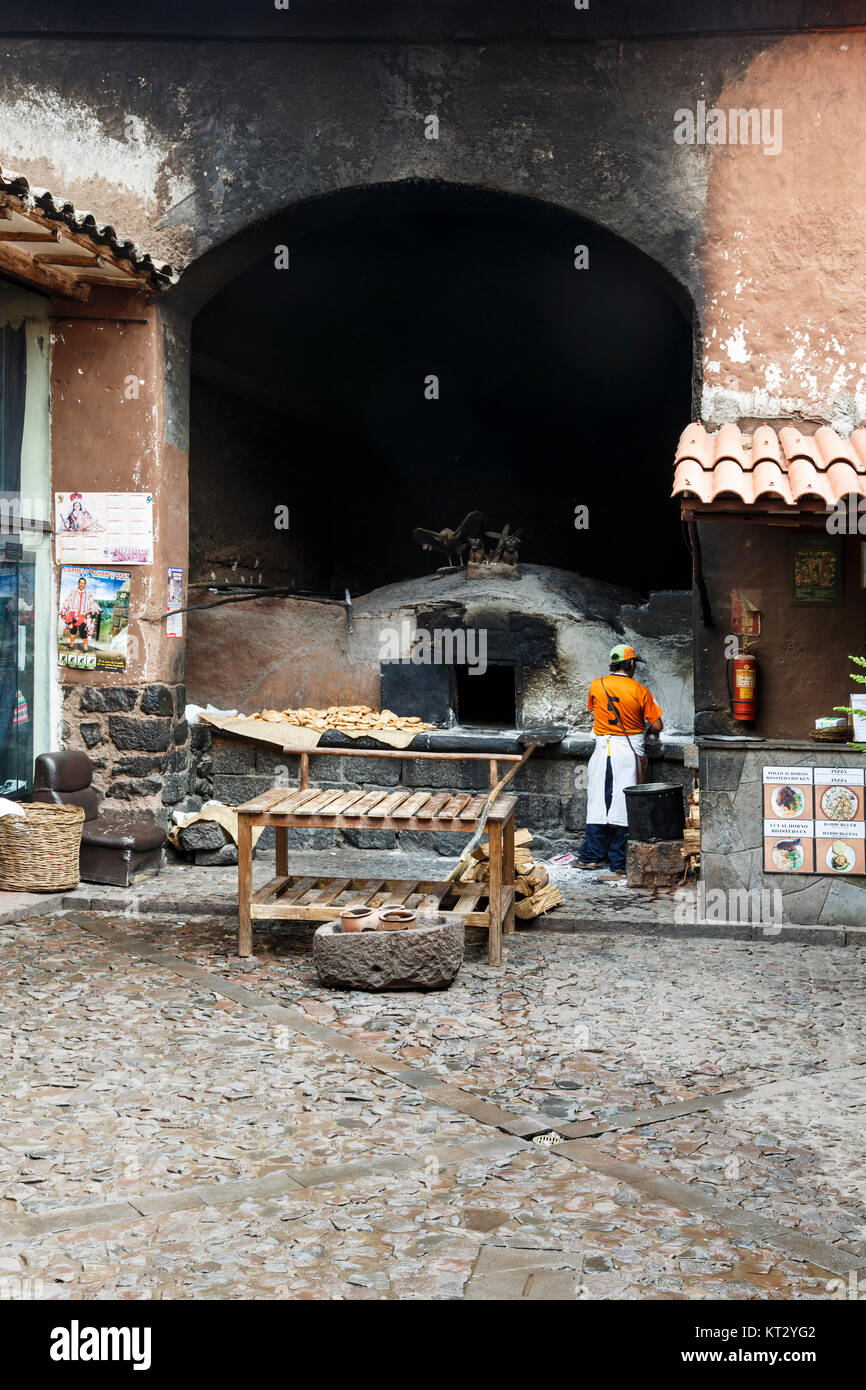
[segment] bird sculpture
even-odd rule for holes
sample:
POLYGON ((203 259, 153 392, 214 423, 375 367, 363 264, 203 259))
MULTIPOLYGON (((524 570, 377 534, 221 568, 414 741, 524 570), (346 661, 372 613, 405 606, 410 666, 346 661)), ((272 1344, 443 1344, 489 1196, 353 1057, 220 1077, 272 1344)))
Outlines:
POLYGON ((453 566, 455 559, 461 559, 472 540, 487 523, 487 517, 480 511, 475 511, 468 513, 456 529, 444 528, 438 532, 416 527, 412 534, 413 541, 428 551, 440 550, 446 555, 453 566))

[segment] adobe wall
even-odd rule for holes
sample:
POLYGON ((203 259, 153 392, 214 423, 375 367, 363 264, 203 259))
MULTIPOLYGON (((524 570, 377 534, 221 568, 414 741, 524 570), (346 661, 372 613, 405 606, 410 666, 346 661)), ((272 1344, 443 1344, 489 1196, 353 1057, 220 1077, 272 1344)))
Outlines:
MULTIPOLYGON (((71 397, 81 354, 94 365, 78 406, 54 402, 54 486, 94 487, 151 465, 153 486, 168 496, 153 580, 137 579, 142 664, 128 673, 130 686, 164 683, 176 704, 180 657, 161 650, 156 617, 164 563, 182 563, 187 438, 189 317, 212 292, 274 245, 267 219, 289 208, 300 221, 328 216, 327 195, 349 187, 416 178, 450 180, 549 201, 602 224, 631 242, 667 272, 698 320, 695 400, 709 424, 792 415, 847 431, 864 413, 862 344, 866 317, 866 244, 859 188, 864 144, 866 35, 857 31, 787 36, 769 33, 679 37, 672 28, 664 40, 464 42, 307 42, 6 38, 0 82, 0 163, 57 192, 188 272, 149 315, 146 346, 133 350, 132 335, 69 327, 54 345, 56 386, 71 397), (712 106, 782 110, 781 152, 767 155, 761 145, 677 144, 676 112, 712 106), (155 387, 150 406, 123 417, 130 450, 118 442, 117 365, 96 340, 115 343, 123 367, 143 352, 155 387), (425 117, 439 116, 439 139, 425 140, 425 117)), ((648 487, 669 488, 666 474, 648 479, 648 487)), ((73 706, 79 680, 69 679, 73 706)))
POLYGON ((866 36, 857 32, 786 39, 773 44, 731 74, 712 104, 723 109, 750 108, 781 111, 781 154, 764 156, 760 149, 726 145, 711 149, 703 231, 698 251, 701 273, 704 335, 702 413, 709 428, 730 421, 793 419, 816 423, 829 422, 846 435, 866 414, 866 210, 855 192, 862 184, 866 143, 866 36))
POLYGON ((653 257, 695 299, 705 346, 696 383, 708 420, 793 413, 816 419, 848 418, 863 409, 862 363, 857 344, 864 323, 863 218, 859 189, 866 118, 862 97, 866 34, 843 32, 792 36, 744 34, 577 44, 548 41, 478 44, 299 43, 55 39, 9 40, 0 81, 0 165, 22 171, 36 184, 56 190, 183 269, 244 231, 249 239, 200 265, 173 296, 187 312, 268 245, 252 231, 264 218, 347 187, 415 178, 451 180, 544 199, 602 223, 653 257), (765 155, 762 145, 677 144, 676 112, 706 108, 781 111, 781 151, 765 155), (439 117, 439 139, 425 139, 425 116, 439 117))
MULTIPOLYGON (((57 491, 143 491, 154 496, 154 565, 132 567, 126 671, 94 673, 65 667, 57 671, 62 683, 62 725, 59 736, 64 746, 85 749, 94 764, 94 784, 113 817, 146 815, 166 820, 168 806, 180 801, 188 792, 191 773, 184 710, 184 641, 165 636, 167 567, 180 566, 187 572, 187 456, 164 438, 162 338, 158 308, 146 305, 140 295, 100 291, 84 302, 52 301, 51 364, 51 434, 52 488, 57 491)), ((60 584, 60 569, 55 563, 55 588, 60 584)))
POLYGON ((809 533, 782 526, 756 525, 725 521, 698 522, 704 572, 714 627, 704 628, 697 599, 693 605, 695 644, 695 733, 742 732, 766 738, 807 739, 817 717, 832 716, 834 705, 847 705, 852 689, 850 653, 862 654, 864 637, 864 593, 860 586, 860 537, 843 536, 844 569, 841 605, 796 605, 793 601, 793 544, 809 533), (725 644, 731 629, 731 591, 737 589, 761 611, 761 634, 752 647, 758 663, 758 719, 751 724, 732 721, 726 671, 725 644))

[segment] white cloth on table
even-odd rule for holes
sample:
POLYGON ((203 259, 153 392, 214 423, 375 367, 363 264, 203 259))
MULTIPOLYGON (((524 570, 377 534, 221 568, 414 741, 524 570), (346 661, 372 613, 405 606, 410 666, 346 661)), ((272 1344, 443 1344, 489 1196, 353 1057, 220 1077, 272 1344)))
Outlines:
POLYGON ((638 767, 635 760, 644 754, 644 734, 616 735, 595 735, 596 744, 588 765, 587 824, 628 825, 624 793, 626 789, 638 783, 638 767), (608 757, 610 757, 613 779, 613 793, 609 811, 605 804, 605 783, 608 757))

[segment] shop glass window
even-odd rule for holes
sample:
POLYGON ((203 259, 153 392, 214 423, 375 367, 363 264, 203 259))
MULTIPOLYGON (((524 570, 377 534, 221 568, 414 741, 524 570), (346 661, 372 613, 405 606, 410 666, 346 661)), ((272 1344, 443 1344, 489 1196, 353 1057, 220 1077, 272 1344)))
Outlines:
POLYGON ((49 325, 46 299, 0 280, 0 795, 25 800, 31 792, 34 757, 52 747, 52 621, 50 520, 49 397, 49 325))

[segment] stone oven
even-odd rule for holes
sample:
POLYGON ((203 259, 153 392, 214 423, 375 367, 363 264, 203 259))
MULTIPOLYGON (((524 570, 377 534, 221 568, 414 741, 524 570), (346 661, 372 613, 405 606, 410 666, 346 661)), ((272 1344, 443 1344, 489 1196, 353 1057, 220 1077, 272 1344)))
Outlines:
MULTIPOLYGON (((678 591, 655 592, 645 604, 631 591, 564 571, 529 565, 516 580, 495 575, 472 581, 459 569, 386 586, 353 601, 351 619, 340 606, 274 599, 245 604, 242 624, 231 618, 231 605, 191 615, 190 700, 249 712, 262 708, 364 701, 402 713, 415 713, 437 726, 412 744, 420 750, 518 752, 518 735, 524 728, 555 727, 569 730, 560 744, 539 750, 518 776, 520 823, 531 830, 542 853, 573 847, 585 820, 585 766, 592 749, 591 722, 585 708, 589 680, 606 669, 611 646, 631 641, 646 659, 645 674, 665 712, 665 733, 650 748, 654 778, 692 785, 692 773, 683 770, 683 748, 691 739, 691 594, 678 591)), ((294 758, 201 728, 193 731, 198 763, 195 792, 237 804, 271 785, 279 767, 291 782, 297 774, 294 758)), ((319 785, 367 785, 356 778, 431 788, 454 777, 453 764, 383 762, 372 769, 362 760, 317 758, 316 777, 319 785)), ((427 833, 339 832, 359 848, 434 848, 453 855, 455 839, 427 833)), ((467 763, 460 771, 467 788, 486 786, 486 767, 467 763)), ((316 848, 332 845, 332 831, 312 831, 316 848)), ((325 735, 334 746, 347 746, 344 736, 325 735)), ((296 842, 310 846, 309 831, 296 842)))

